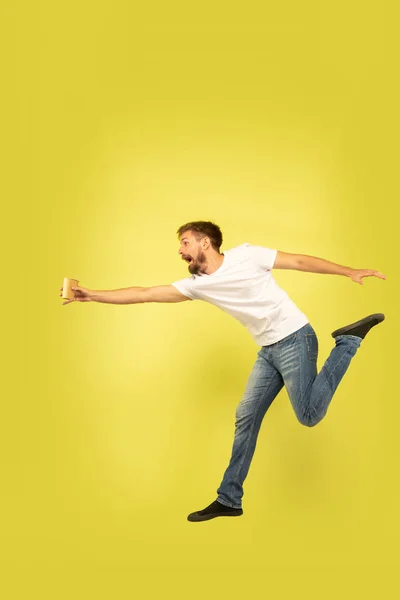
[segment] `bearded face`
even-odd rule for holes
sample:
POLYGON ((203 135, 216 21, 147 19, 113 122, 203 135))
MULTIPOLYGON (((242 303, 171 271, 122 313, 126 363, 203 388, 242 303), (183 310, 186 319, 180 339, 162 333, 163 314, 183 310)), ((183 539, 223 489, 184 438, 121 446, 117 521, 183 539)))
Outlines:
POLYGON ((191 232, 189 231, 184 233, 181 239, 181 244, 179 249, 179 253, 183 260, 187 261, 189 272, 193 275, 204 273, 207 266, 207 262, 206 255, 201 245, 201 241, 191 232))
POLYGON ((203 272, 206 265, 206 257, 204 252, 198 248, 197 255, 193 256, 185 253, 182 257, 188 264, 188 269, 191 274, 198 274, 203 272))

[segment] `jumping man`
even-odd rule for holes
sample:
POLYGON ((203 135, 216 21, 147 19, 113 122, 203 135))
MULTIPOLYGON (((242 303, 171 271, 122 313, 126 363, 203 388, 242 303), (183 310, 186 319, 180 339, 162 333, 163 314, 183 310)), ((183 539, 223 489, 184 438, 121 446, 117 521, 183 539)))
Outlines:
POLYGON ((205 508, 189 514, 188 521, 202 521, 221 516, 242 516, 243 483, 248 473, 264 415, 284 385, 297 418, 305 426, 314 427, 326 415, 329 404, 352 359, 369 330, 386 318, 382 313, 372 314, 356 322, 338 329, 331 334, 336 343, 321 370, 317 374, 318 341, 314 330, 306 316, 277 284, 272 274, 272 269, 288 269, 318 273, 343 275, 362 285, 362 278, 370 276, 386 279, 384 275, 376 270, 354 269, 311 256, 290 253, 246 243, 220 253, 222 234, 217 224, 206 221, 194 221, 181 226, 177 232, 180 242, 179 253, 188 266, 191 276, 168 285, 147 288, 135 287, 113 290, 97 291, 74 286, 75 298, 62 304, 74 301, 92 301, 116 304, 131 304, 147 302, 179 302, 199 299, 215 305, 235 318, 245 326, 260 349, 242 398, 236 409, 235 430, 231 458, 217 492, 217 499, 205 508))

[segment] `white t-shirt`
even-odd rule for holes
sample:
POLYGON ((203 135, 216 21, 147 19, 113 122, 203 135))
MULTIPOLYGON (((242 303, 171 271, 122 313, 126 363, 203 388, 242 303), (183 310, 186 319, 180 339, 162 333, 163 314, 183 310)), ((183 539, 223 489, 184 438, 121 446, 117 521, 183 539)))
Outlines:
POLYGON ((223 263, 214 273, 195 275, 172 283, 182 294, 193 300, 197 299, 206 301, 218 307, 235 318, 245 326, 256 343, 261 346, 271 345, 306 325, 309 321, 305 314, 301 312, 285 291, 278 286, 271 272, 275 261, 277 250, 245 243, 241 245, 225 251, 223 263))

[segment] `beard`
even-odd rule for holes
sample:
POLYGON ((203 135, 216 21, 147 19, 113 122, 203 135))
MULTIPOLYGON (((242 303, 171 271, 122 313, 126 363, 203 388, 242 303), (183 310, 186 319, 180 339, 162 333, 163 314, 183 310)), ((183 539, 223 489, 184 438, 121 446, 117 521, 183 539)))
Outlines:
POLYGON ((206 266, 206 258, 204 253, 200 249, 197 259, 193 259, 193 263, 189 264, 188 269, 190 273, 195 275, 203 273, 206 266))

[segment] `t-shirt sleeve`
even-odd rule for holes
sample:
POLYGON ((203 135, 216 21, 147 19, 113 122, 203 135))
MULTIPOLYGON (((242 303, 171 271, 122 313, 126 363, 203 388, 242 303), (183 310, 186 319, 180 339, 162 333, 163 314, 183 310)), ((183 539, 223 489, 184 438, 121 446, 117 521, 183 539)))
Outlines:
POLYGON ((273 249, 261 246, 245 244, 247 246, 251 256, 255 263, 261 268, 265 270, 272 270, 276 257, 277 253, 277 249, 273 249))
POLYGON ((194 290, 193 279, 191 278, 186 278, 174 282, 170 285, 172 285, 180 292, 192 300, 195 300, 197 297, 194 290))

